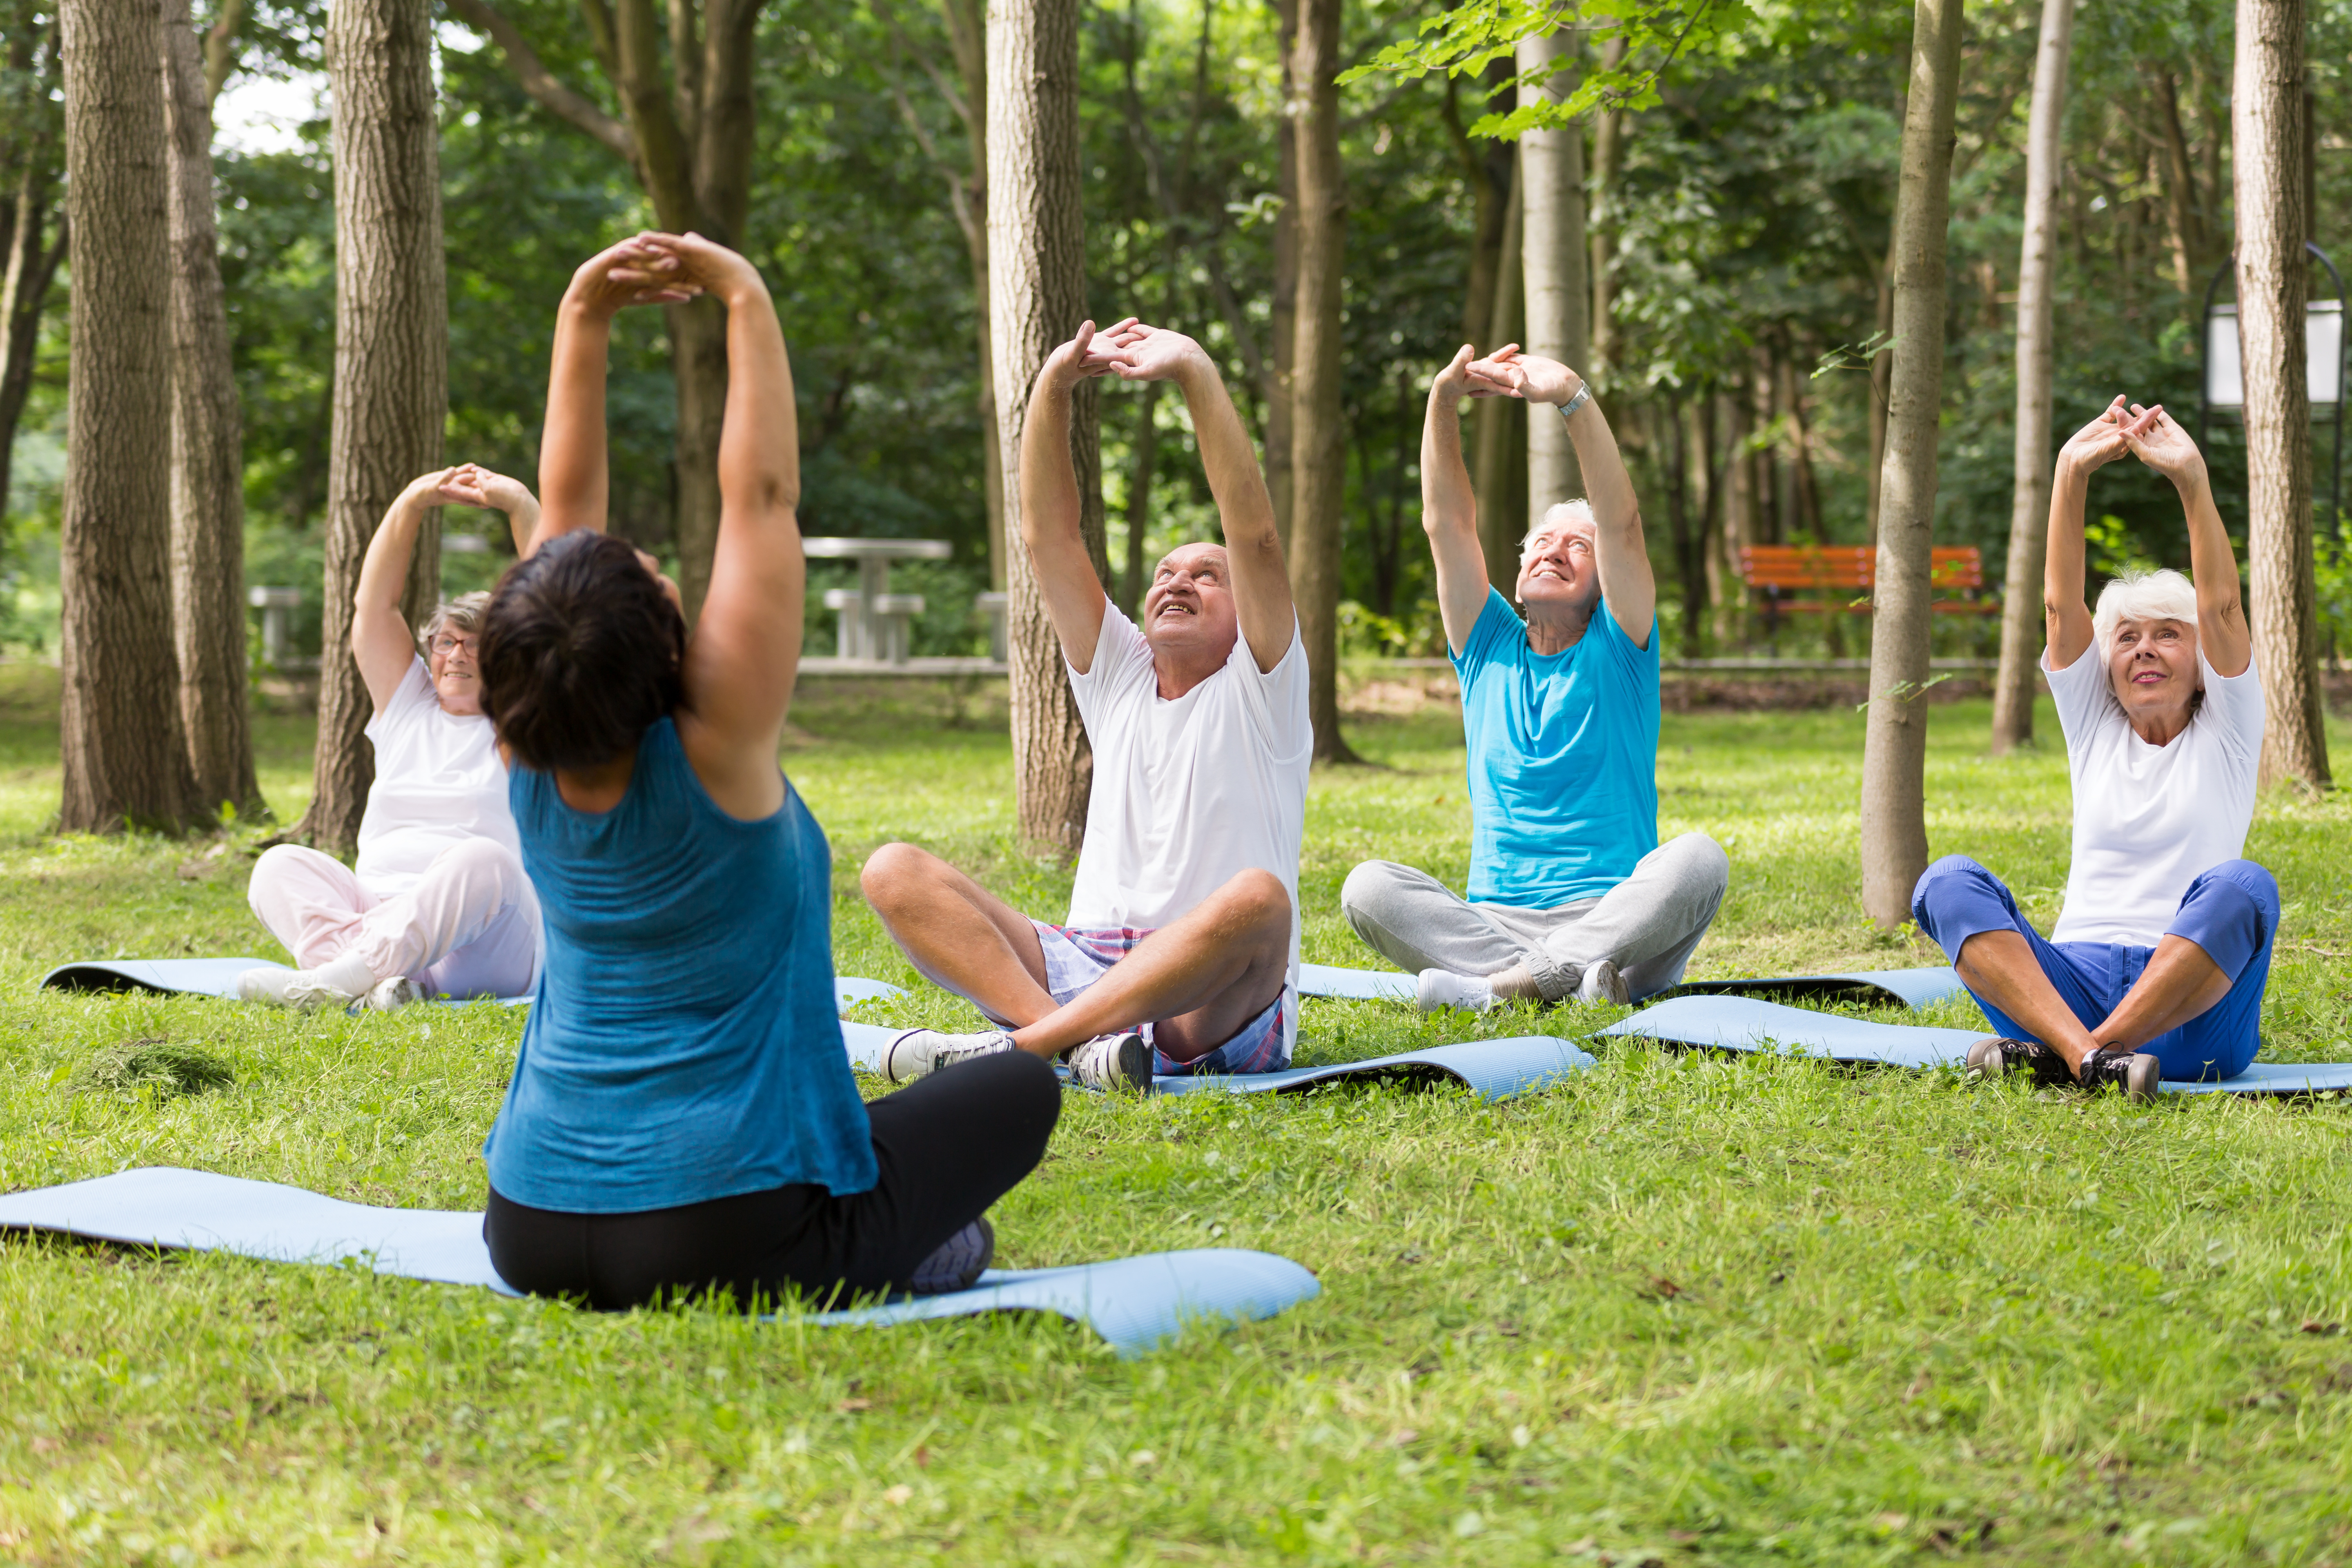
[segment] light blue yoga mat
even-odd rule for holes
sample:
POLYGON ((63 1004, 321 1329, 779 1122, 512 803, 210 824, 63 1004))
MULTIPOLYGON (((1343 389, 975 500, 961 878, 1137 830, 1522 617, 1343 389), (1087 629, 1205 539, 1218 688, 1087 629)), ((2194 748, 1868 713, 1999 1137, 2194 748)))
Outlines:
MULTIPOLYGON (((155 960, 84 960, 56 967, 42 978, 42 987, 73 991, 124 992, 132 990, 204 994, 235 1000, 237 976, 256 968, 284 969, 289 966, 251 956, 155 960)), ((904 994, 898 986, 862 978, 836 977, 837 1005, 844 1010, 864 1000, 904 994)), ((530 995, 498 998, 500 1005, 529 1005, 530 995)))
MULTIPOLYGON (((515 1295, 490 1266, 478 1213, 395 1209, 347 1203, 295 1187, 190 1170, 150 1166, 88 1181, 0 1196, 0 1226, 44 1230, 131 1245, 227 1252, 267 1261, 331 1265, 355 1259, 379 1274, 490 1289, 515 1295)), ((1218 1248, 1159 1253, 1062 1268, 989 1271, 971 1290, 811 1315, 804 1321, 821 1326, 885 1325, 996 1311, 1045 1311, 1087 1325, 1128 1359, 1145 1353, 1190 1325, 1263 1319, 1320 1294, 1315 1275, 1288 1258, 1255 1251, 1218 1248)))
MULTIPOLYGON (((1706 981, 1683 984, 1668 994, 1795 995, 1859 1001, 1879 1005, 1923 1006, 1965 991, 1956 972, 1946 966, 1866 972, 1706 981)), ((1417 976, 1398 972, 1355 969, 1313 963, 1301 965, 1299 990, 1305 995, 1356 1000, 1391 1000, 1411 1003, 1417 1001, 1417 976)))
MULTIPOLYGON (((1775 1050, 1825 1057, 1842 1062, 1916 1068, 1964 1067, 1969 1047, 1987 1036, 1977 1031, 1884 1024, 1736 997, 1688 994, 1663 1002, 1596 1032, 1595 1037, 1633 1037, 1736 1051, 1775 1050)), ((2352 1089, 2352 1063, 2321 1064, 2256 1064, 2237 1078, 2217 1082, 2163 1082, 2167 1093, 2291 1094, 2352 1089)))
MULTIPOLYGON (((1499 1100, 1545 1086, 1568 1073, 1594 1065, 1596 1059, 1567 1040, 1538 1036, 1458 1043, 1361 1060, 1255 1074, 1159 1076, 1154 1079, 1154 1092, 1167 1094, 1210 1092, 1251 1093, 1293 1090, 1339 1080, 1448 1082, 1459 1083, 1486 1100, 1499 1100)), ((845 1022, 843 1029, 852 1065, 879 1073, 883 1050, 899 1030, 845 1022)))
POLYGON ((1799 996, 1815 1000, 1852 1001, 1874 1005, 1924 1006, 1966 992, 1957 972, 1947 965, 1876 971, 1686 982, 1674 988, 1668 995, 1799 996))

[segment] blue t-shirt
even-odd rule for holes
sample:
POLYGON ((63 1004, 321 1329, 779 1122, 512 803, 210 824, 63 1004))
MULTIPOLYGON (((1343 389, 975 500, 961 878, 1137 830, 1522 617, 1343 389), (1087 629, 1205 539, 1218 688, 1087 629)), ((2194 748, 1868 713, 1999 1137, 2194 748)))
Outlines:
POLYGON ((533 1207, 583 1214, 636 1213, 806 1183, 842 1195, 869 1190, 877 1179, 869 1123, 848 1063, 837 1012, 830 943, 830 853, 824 836, 790 784, 781 809, 759 822, 735 820, 711 801, 688 760, 669 718, 645 731, 625 795, 610 813, 581 813, 562 802, 552 775, 516 767, 509 794, 524 863, 544 910, 544 961, 511 1083, 484 1148, 491 1186, 506 1199, 533 1207))
POLYGON ((1454 662, 1461 686, 1473 814, 1473 848, 1467 899, 1542 910, 1601 896, 1626 879, 1641 858, 1657 847, 1655 761, 1660 725, 1660 666, 1654 623, 1647 648, 1635 646, 1601 602, 1583 637, 1562 654, 1540 656, 1530 649, 1523 623, 1501 593, 1490 587, 1487 602, 1454 662))

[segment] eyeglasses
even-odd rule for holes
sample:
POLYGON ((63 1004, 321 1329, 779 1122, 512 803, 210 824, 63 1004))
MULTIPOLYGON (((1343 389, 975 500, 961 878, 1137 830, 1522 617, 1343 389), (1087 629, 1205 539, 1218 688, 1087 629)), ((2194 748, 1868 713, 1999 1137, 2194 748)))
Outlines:
POLYGON ((478 640, 476 636, 459 636, 442 632, 433 637, 430 647, 433 653, 445 657, 462 651, 470 656, 477 652, 478 640))

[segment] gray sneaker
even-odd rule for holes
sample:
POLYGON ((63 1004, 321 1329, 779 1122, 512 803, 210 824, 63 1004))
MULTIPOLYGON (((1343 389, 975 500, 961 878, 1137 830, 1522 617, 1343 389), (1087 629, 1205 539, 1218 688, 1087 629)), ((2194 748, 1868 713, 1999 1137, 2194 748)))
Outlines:
POLYGON ((2133 1052, 2122 1047, 2105 1047, 2088 1055, 2080 1065, 2079 1077, 2083 1087, 2095 1090, 2110 1085, 2123 1090, 2130 1100, 2138 1103, 2153 1102, 2160 1093, 2161 1068, 2159 1060, 2155 1055, 2133 1052))
POLYGON ((919 1263, 911 1275, 910 1287, 915 1293, 928 1295, 940 1294, 971 1289, 992 1262, 995 1237, 990 1222, 983 1216, 969 1224, 919 1263))
POLYGON ((1105 1090, 1132 1089, 1138 1093, 1149 1092, 1153 1085, 1153 1051, 1139 1031, 1133 1030, 1097 1037, 1073 1048, 1066 1058, 1073 1080, 1084 1087, 1105 1090))
POLYGON ((898 1034, 885 1048, 882 1058, 884 1075, 890 1082, 902 1083, 935 1073, 962 1061, 1019 1048, 1009 1033, 998 1029, 962 1035, 917 1027, 898 1034))
POLYGON ((364 998, 366 1005, 372 1010, 386 1012, 427 999, 427 994, 421 984, 404 975, 397 975, 380 983, 370 990, 364 998))
POLYGON ((1602 1003, 1622 1006, 1631 1005, 1630 993, 1617 964, 1612 960, 1604 958, 1583 969, 1577 994, 1578 1001, 1589 1003, 1602 1003))

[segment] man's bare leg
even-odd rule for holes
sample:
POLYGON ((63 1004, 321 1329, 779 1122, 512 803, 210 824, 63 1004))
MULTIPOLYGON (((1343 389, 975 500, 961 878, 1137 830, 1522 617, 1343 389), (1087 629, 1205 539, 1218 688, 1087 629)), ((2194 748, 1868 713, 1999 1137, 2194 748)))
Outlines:
POLYGON ((1255 869, 1239 873, 1187 914, 1151 933, 1074 1001, 1013 1032, 1017 1046, 1049 1058, 1091 1038, 1151 1021, 1157 1048, 1174 1060, 1190 1061, 1223 1043, 1271 1004, 1286 982, 1292 917, 1288 893, 1272 875, 1255 869))
POLYGON ((1964 941, 1955 966, 1969 988, 2057 1051, 2079 1079, 2083 1058, 2103 1047, 2131 1050, 2211 1008, 2228 994, 2231 982, 2194 942, 2170 934, 2163 938, 2139 979, 2122 1002, 2096 1028, 2085 1028, 2038 964, 2024 936, 2013 931, 1987 931, 1964 941))
POLYGON ((891 936, 919 973, 939 984, 972 999, 989 1014, 1018 1025, 1033 1024, 1055 1011, 1056 1004, 1045 986, 1047 969, 1033 921, 949 863, 909 844, 891 843, 876 851, 860 872, 861 889, 891 936))

